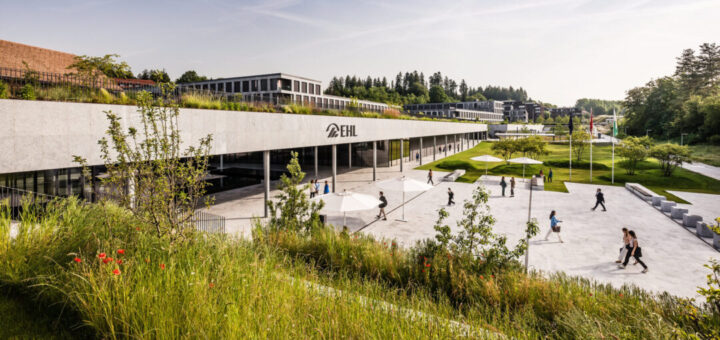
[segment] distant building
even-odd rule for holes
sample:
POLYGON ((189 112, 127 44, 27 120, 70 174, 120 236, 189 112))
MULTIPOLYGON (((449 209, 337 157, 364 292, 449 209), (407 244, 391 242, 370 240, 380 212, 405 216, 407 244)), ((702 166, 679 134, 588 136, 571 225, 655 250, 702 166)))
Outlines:
POLYGON ((492 122, 499 122, 503 121, 503 103, 498 101, 471 101, 469 102, 441 103, 415 104, 408 104, 404 105, 404 110, 410 114, 427 116, 437 118, 452 118, 464 120, 470 120, 492 122))
POLYGON ((528 122, 528 112, 525 105, 522 101, 504 101, 504 108, 503 112, 505 120, 512 122, 528 122))
MULTIPOLYGON (((320 108, 345 109, 352 107, 353 100, 345 97, 326 95, 322 92, 321 81, 283 73, 264 74, 216 79, 204 81, 178 84, 179 88, 189 88, 219 92, 239 96, 248 101, 257 101, 280 104, 289 103, 300 103, 320 108)), ((356 100, 358 107, 363 110, 382 111, 389 108, 388 104, 362 100, 356 100)))
POLYGON ((571 114, 575 115, 583 113, 581 112, 583 111, 579 108, 571 107, 565 107, 561 108, 554 108, 550 109, 551 117, 554 118, 558 116, 566 116, 571 114))

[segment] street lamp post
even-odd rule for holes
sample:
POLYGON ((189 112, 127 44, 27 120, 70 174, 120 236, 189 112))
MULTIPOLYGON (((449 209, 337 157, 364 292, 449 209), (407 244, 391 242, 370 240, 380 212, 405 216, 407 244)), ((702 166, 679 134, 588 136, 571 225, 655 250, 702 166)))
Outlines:
POLYGON ((681 147, 683 144, 683 140, 684 142, 683 137, 685 135, 689 135, 686 133, 681 133, 681 145, 680 143, 681 147))
MULTIPOLYGON (((526 273, 528 272, 529 256, 529 236, 527 232, 527 224, 526 226, 526 236, 525 238, 526 242, 525 263, 525 269, 526 273)), ((528 213, 528 224, 530 223, 531 219, 532 196, 533 188, 532 181, 531 179, 530 186, 529 202, 528 213)))
POLYGON ((650 131, 652 131, 652 129, 646 129, 646 138, 648 136, 650 131))

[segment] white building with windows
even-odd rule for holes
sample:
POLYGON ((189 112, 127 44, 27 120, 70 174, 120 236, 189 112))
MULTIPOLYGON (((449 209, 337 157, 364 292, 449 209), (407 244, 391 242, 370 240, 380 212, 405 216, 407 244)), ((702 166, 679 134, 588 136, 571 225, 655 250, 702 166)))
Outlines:
MULTIPOLYGON (((338 96, 324 95, 322 91, 322 81, 283 73, 266 74, 216 79, 198 82, 177 84, 181 88, 190 88, 215 92, 220 92, 230 95, 240 96, 245 100, 280 104, 299 103, 320 108, 335 109, 342 110, 350 107, 352 99, 338 96)), ((381 112, 389 108, 388 104, 362 100, 357 100, 358 109, 381 112)))
POLYGON ((404 106, 405 111, 412 114, 438 118, 444 118, 490 122, 499 122, 503 121, 503 102, 495 101, 473 101, 469 102, 441 103, 413 104, 408 104, 404 106))

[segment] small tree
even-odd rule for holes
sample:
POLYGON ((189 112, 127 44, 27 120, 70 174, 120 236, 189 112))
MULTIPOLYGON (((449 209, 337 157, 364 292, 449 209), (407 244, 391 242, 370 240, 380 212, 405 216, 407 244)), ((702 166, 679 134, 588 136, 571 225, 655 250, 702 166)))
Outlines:
POLYGON ((572 135, 573 147, 573 152, 575 153, 576 159, 579 163, 588 145, 591 141, 591 137, 589 133, 583 129, 578 129, 573 131, 572 135))
POLYGON ((511 158, 514 153, 518 151, 517 147, 517 143, 513 140, 509 139, 502 139, 492 144, 491 149, 494 153, 500 155, 498 156, 502 157, 506 162, 511 158))
POLYGON ((287 166, 289 177, 284 174, 280 177, 281 182, 279 187, 282 192, 275 197, 277 201, 268 201, 268 205, 270 212, 270 216, 268 227, 274 231, 281 230, 296 231, 308 231, 313 227, 319 225, 319 211, 323 206, 322 202, 310 201, 306 194, 310 184, 300 185, 306 174, 302 171, 298 161, 298 152, 292 152, 290 162, 287 166))
POLYGON ((438 85, 435 85, 430 88, 429 93, 429 99, 430 103, 443 103, 448 101, 448 97, 445 91, 442 87, 438 85))
POLYGON ((638 163, 644 160, 647 156, 649 147, 652 142, 648 137, 631 137, 624 138, 618 147, 618 154, 626 159, 625 164, 626 171, 630 175, 634 175, 638 163))
POLYGON ((119 62, 115 59, 119 57, 117 54, 108 54, 102 57, 94 57, 83 55, 74 57, 75 62, 67 67, 67 69, 74 69, 76 75, 90 86, 95 86, 103 75, 110 78, 121 78, 123 79, 134 78, 130 66, 125 62, 119 62))
POLYGON ((543 140, 541 136, 532 136, 520 139, 514 141, 515 144, 515 148, 518 152, 522 152, 524 157, 538 158, 541 156, 547 155, 549 153, 546 148, 547 142, 543 140))
POLYGON ((691 150, 686 146, 682 146, 675 144, 660 144, 652 147, 649 151, 650 156, 660 161, 662 171, 664 176, 671 176, 675 168, 679 166, 684 162, 691 162, 691 150))
MULTIPOLYGON (((180 112, 178 106, 173 102, 157 100, 148 92, 143 91, 138 94, 138 111, 141 117, 141 128, 129 127, 126 133, 121 126, 120 117, 109 111, 105 112, 110 123, 107 131, 108 137, 104 137, 98 142, 101 149, 101 157, 104 161, 108 176, 102 180, 104 186, 114 191, 114 197, 120 205, 130 210, 137 216, 153 225, 158 237, 169 237, 171 242, 184 239, 193 226, 192 220, 194 213, 205 193, 207 183, 203 180, 207 173, 208 161, 212 139, 211 135, 201 138, 198 146, 191 146, 183 151, 178 122, 180 112)), ((86 160, 76 155, 74 160, 84 166, 87 175, 86 160)), ((164 85, 160 87, 164 94, 173 90, 172 85, 164 85)), ((205 198, 205 204, 210 204, 210 200, 205 198)))
MULTIPOLYGON (((514 249, 507 248, 507 236, 493 233, 493 227, 496 220, 489 212, 488 200, 490 194, 481 186, 474 190, 472 200, 466 200, 464 204, 463 219, 457 222, 460 232, 456 235, 452 235, 450 227, 442 222, 448 217, 448 213, 442 208, 439 212, 439 216, 434 228, 437 232, 436 239, 440 247, 460 256, 467 255, 482 259, 490 268, 503 268, 523 254, 528 247, 525 239, 520 240, 514 249)), ((538 231, 537 224, 534 220, 526 225, 527 239, 535 236, 538 231)))

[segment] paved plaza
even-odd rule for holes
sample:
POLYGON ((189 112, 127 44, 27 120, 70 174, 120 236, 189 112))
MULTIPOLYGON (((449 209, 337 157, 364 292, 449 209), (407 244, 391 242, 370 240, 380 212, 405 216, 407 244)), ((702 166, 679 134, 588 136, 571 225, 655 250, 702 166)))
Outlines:
MULTIPOLYGON (((530 241, 530 268, 546 272, 563 271, 570 275, 578 275, 614 285, 618 287, 628 282, 655 292, 667 291, 678 296, 697 297, 697 286, 704 286, 707 269, 702 266, 712 258, 720 260, 720 253, 622 187, 568 183, 568 193, 544 191, 533 191, 532 216, 538 220, 541 228, 540 234, 530 241), (650 269, 647 274, 642 274, 640 265, 632 266, 632 259, 626 270, 620 270, 615 263, 621 246, 622 226, 636 231, 643 254, 643 259, 650 269), (548 216, 551 210, 556 210, 561 223, 564 243, 558 242, 554 235, 547 241, 542 241, 549 228, 548 216), (602 188, 606 199, 607 212, 589 209, 595 204, 594 193, 597 188, 602 188)), ((475 184, 452 182, 439 182, 439 177, 445 173, 436 173, 435 185, 431 190, 418 194, 406 194, 405 214, 407 222, 397 221, 401 216, 401 192, 384 191, 389 201, 387 221, 376 220, 377 209, 347 214, 347 228, 381 238, 394 239, 402 246, 409 246, 422 239, 435 237, 433 226, 437 218, 437 211, 444 207, 451 216, 445 221, 457 232, 455 222, 462 217, 462 204, 479 184, 489 189, 491 214, 497 219, 495 232, 507 235, 510 245, 514 246, 522 235, 528 214, 529 192, 520 178, 514 197, 501 196, 498 177, 483 177, 475 184), (447 208, 447 188, 455 192, 456 205, 447 208)), ((260 186, 226 192, 218 196, 218 204, 210 208, 210 212, 228 217, 228 231, 246 236, 250 234, 251 216, 261 216, 263 195, 260 186)), ((355 168, 338 175, 338 191, 345 189, 376 196, 380 190, 372 181, 372 168, 355 168)), ((720 196, 679 192, 672 192, 692 203, 690 209, 704 215, 720 215, 720 196)), ((405 175, 425 182, 427 171, 406 170, 401 174, 397 166, 378 169, 378 180, 405 175)), ((329 223, 342 226, 342 214, 329 214, 329 223)))

